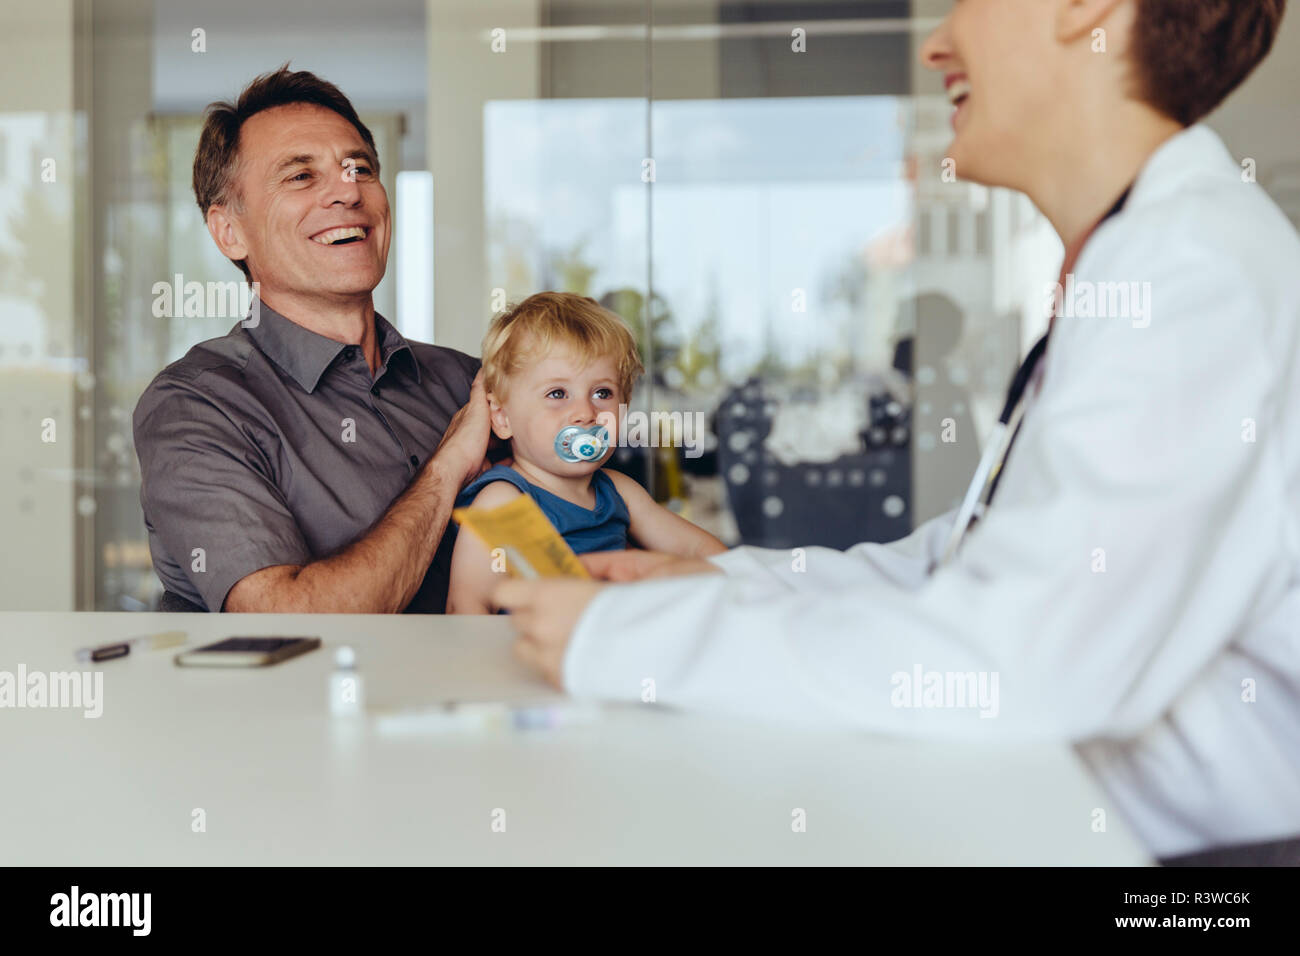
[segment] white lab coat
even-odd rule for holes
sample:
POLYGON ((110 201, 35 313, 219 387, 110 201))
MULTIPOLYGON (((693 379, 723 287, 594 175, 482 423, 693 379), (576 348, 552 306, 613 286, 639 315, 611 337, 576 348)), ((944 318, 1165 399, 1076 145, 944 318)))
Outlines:
POLYGON ((927 575, 947 536, 953 514, 932 520, 898 543, 793 552, 741 546, 713 559, 726 573, 607 586, 584 611, 564 660, 564 684, 574 696, 639 701, 650 678, 658 704, 917 737, 1052 738, 1072 741, 1119 811, 1157 856, 1300 834, 1300 238, 1259 186, 1242 182, 1240 168, 1213 131, 1197 125, 1164 144, 1145 166, 1123 211, 1096 231, 1076 267, 1076 283, 1150 282, 1152 309, 1145 326, 1139 318, 1058 318, 1021 431, 990 510, 967 538, 955 562, 927 575), (921 688, 962 673, 997 675, 997 708, 962 706, 955 689, 911 707, 901 692, 919 672, 921 688))

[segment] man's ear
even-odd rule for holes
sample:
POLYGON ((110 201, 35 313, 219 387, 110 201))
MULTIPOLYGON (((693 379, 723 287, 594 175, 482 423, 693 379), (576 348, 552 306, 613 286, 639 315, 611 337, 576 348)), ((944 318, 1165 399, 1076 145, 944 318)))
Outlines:
POLYGON ((241 226, 224 205, 214 204, 208 210, 206 221, 208 231, 223 255, 232 260, 247 260, 249 251, 244 239, 241 226))
POLYGON ((1056 24, 1056 39, 1062 44, 1074 42, 1082 37, 1090 37, 1111 15, 1117 7, 1135 0, 1058 0, 1056 24))
POLYGON ((512 436, 512 432, 506 412, 493 393, 488 392, 487 396, 490 412, 490 419, 493 432, 502 440, 509 440, 512 436))

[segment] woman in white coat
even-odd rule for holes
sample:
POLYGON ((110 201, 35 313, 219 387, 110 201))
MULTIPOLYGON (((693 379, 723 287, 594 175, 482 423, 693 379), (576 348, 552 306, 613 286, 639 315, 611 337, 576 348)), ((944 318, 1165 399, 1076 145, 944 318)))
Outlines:
POLYGON ((518 653, 574 696, 635 701, 650 677, 660 704, 810 724, 838 724, 914 737, 1049 738, 1072 740, 1119 810, 1158 858, 1300 836, 1300 242, 1289 222, 1201 121, 1250 73, 1271 47, 1286 0, 960 0, 922 48, 924 65, 942 72, 956 108, 950 156, 963 179, 1025 191, 1055 227, 1068 250, 1050 338, 1036 349, 1007 408, 1005 467, 991 469, 997 497, 979 480, 964 515, 945 514, 894 544, 791 551, 739 547, 705 562, 635 551, 585 557, 597 581, 503 582, 494 596, 520 630, 518 653), (965 706, 944 696, 954 675, 997 688, 993 706, 965 706))

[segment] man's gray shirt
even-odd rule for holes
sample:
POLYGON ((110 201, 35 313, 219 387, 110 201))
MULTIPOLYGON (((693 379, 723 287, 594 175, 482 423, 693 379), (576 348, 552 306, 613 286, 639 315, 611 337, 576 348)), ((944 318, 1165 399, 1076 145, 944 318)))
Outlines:
MULTIPOLYGON (((134 411, 134 441, 142 472, 141 499, 154 567, 166 589, 212 611, 221 610, 231 586, 249 574, 274 565, 303 565, 336 553, 368 532, 411 482, 438 445, 452 416, 467 400, 480 360, 449 348, 406 341, 384 317, 374 316, 381 362, 373 378, 359 347, 335 342, 295 324, 262 303, 257 325, 240 323, 225 336, 200 343, 155 377, 134 411)), ((450 526, 407 611, 442 613, 445 608, 454 526, 450 526)))

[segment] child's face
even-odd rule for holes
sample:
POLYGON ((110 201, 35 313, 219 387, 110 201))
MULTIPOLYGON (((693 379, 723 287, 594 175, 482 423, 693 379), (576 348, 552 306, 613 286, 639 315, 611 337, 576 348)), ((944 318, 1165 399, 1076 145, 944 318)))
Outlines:
POLYGON ((494 432, 501 438, 511 440, 514 457, 556 475, 571 476, 592 473, 605 462, 617 440, 616 428, 619 404, 622 400, 618 384, 616 363, 612 357, 600 357, 585 365, 569 348, 557 347, 546 357, 513 375, 509 381, 507 398, 503 404, 493 395, 489 396, 494 432), (572 463, 563 461, 555 451, 554 442, 559 431, 569 425, 591 426, 602 423, 609 431, 611 446, 604 456, 594 461, 572 463))

